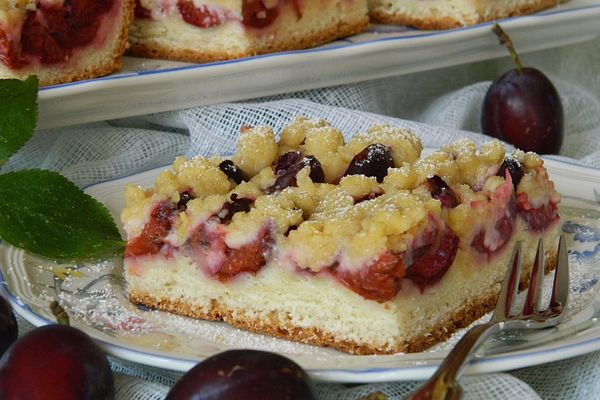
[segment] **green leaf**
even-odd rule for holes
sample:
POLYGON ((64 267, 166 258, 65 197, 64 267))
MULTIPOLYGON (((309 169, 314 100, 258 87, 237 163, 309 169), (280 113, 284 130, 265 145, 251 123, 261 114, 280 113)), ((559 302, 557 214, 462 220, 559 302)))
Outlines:
POLYGON ((36 125, 37 119, 37 108, 38 80, 36 76, 31 76, 24 81, 13 79, 0 79, 0 166, 4 164, 8 159, 11 156, 29 140, 32 135, 36 125))
POLYGON ((82 191, 71 182, 56 172, 41 170, 23 170, 0 175, 0 238, 7 242, 24 249, 53 259, 86 259, 121 254, 124 247, 124 243, 108 210, 99 202, 82 191))

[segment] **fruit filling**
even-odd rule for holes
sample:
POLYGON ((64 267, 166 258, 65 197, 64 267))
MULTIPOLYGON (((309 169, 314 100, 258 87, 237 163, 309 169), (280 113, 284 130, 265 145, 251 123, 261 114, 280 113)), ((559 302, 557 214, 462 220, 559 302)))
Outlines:
POLYGON ((353 158, 343 176, 360 174, 365 176, 374 177, 381 183, 387 174, 388 168, 394 168, 394 163, 391 154, 390 149, 382 144, 376 143, 368 146, 359 153, 353 158))
POLYGON ((541 232, 543 231, 559 219, 558 212, 558 206, 556 202, 551 202, 542 205, 536 208, 532 207, 528 200, 528 196, 524 193, 520 193, 517 200, 517 209, 520 215, 526 222, 530 230, 534 232, 541 232))
POLYGON ((146 19, 159 19, 168 14, 174 14, 189 24, 201 28, 213 28, 231 21, 240 21, 246 28, 263 29, 271 25, 279 16, 284 5, 290 2, 297 19, 301 19, 302 13, 299 0, 243 0, 241 10, 230 9, 210 4, 198 4, 199 1, 185 0, 158 1, 154 0, 136 0, 135 14, 137 18, 146 19))
POLYGON ((380 256, 373 264, 366 268, 361 269, 358 273, 352 274, 340 274, 340 281, 352 290, 367 299, 383 302, 390 300, 395 297, 400 289, 401 281, 406 275, 406 271, 402 256, 391 252, 387 252, 380 256))
POLYGON ((303 157, 298 151, 286 153, 279 158, 275 167, 275 171, 277 178, 272 186, 266 187, 266 193, 271 194, 289 187, 293 187, 297 186, 297 176, 300 171, 306 167, 310 168, 309 176, 313 182, 322 183, 325 181, 324 173, 320 163, 314 156, 309 156, 303 157))
POLYGON ((495 211, 491 217, 491 223, 487 223, 475 236, 471 244, 472 247, 481 253, 492 254, 501 250, 508 242, 513 232, 516 220, 516 205, 512 180, 510 174, 506 171, 504 184, 498 187, 494 192, 490 193, 488 204, 474 203, 473 207, 484 207, 489 208, 495 211))
POLYGON ((114 0, 80 0, 62 1, 33 0, 18 2, 14 8, 3 14, 9 18, 5 21, 0 20, 0 61, 9 68, 16 69, 33 64, 51 65, 68 61, 73 56, 77 49, 104 40, 102 30, 103 18, 111 12, 120 1, 114 0))
POLYGON ((440 201, 443 208, 453 208, 460 204, 460 201, 457 195, 446 183, 441 177, 435 175, 428 178, 427 181, 432 197, 440 201))
POLYGON ((238 248, 230 248, 225 242, 225 232, 221 225, 206 224, 198 228, 185 245, 189 248, 196 265, 204 272, 215 277, 224 282, 229 280, 244 272, 255 274, 266 264, 272 244, 270 230, 266 227, 260 230, 253 241, 238 248))
POLYGON ((485 259, 504 252, 518 227, 526 226, 530 232, 542 233, 558 220, 557 206, 560 197, 549 180, 541 159, 532 153, 516 152, 507 157, 501 142, 493 141, 477 149, 472 142, 461 141, 421 159, 421 142, 410 132, 385 125, 377 125, 345 143, 341 133, 323 121, 299 117, 280 133, 280 140, 276 141, 274 132, 268 127, 245 128, 239 136, 237 151, 231 159, 213 158, 176 159, 172 170, 161 173, 153 189, 128 188, 126 196, 128 206, 121 215, 130 238, 126 253, 129 267, 135 271, 136 257, 189 256, 199 271, 225 283, 243 273, 256 274, 264 268, 284 268, 292 273, 315 275, 334 280, 367 299, 382 303, 391 300, 406 287, 424 291, 440 282, 451 269, 459 251, 466 252, 478 267, 485 267, 485 259))
MULTIPOLYGON (((458 249, 459 239, 449 228, 440 229, 436 226, 433 231, 427 230, 422 232, 419 239, 415 242, 410 250, 402 253, 387 252, 382 255, 369 266, 351 274, 338 271, 339 280, 352 290, 365 298, 381 302, 389 301, 395 297, 401 288, 402 280, 407 278, 414 282, 423 293, 425 288, 438 282, 452 265, 458 249)), ((332 270, 339 271, 336 265, 332 270)))
POLYGON ((202 28, 211 28, 222 24, 227 21, 235 19, 235 14, 231 11, 207 5, 196 6, 192 0, 180 0, 176 3, 182 18, 187 23, 202 28))
POLYGON ((133 240, 128 241, 125 253, 125 257, 130 257, 148 255, 157 253, 162 249, 165 244, 165 239, 171 229, 173 216, 173 205, 166 202, 158 204, 150 213, 149 220, 145 225, 140 235, 133 240))
POLYGON ((448 270, 452 264, 456 255, 458 249, 459 239, 451 229, 446 229, 436 233, 435 240, 425 246, 415 249, 412 263, 407 269, 407 277, 417 284, 423 293, 425 288, 438 282, 448 270))

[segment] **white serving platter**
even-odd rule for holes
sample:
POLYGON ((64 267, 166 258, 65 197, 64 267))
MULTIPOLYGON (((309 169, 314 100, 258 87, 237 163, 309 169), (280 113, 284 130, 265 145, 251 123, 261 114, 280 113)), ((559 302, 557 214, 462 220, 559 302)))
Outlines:
MULTIPOLYGON (((400 26, 374 25, 367 32, 312 49, 272 54, 216 63, 193 64, 125 57, 123 71, 106 77, 42 88, 39 97, 39 128, 49 128, 219 103, 351 83, 468 63, 508 55, 491 31, 491 22, 470 27, 441 31, 420 31, 400 26)), ((600 36, 600 0, 572 0, 557 7, 533 15, 510 18, 500 21, 522 53, 583 42, 600 36)))

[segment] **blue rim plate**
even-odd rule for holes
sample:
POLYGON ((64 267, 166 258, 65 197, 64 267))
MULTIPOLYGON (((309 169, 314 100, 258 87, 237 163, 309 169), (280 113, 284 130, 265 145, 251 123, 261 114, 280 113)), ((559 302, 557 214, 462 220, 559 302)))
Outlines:
MULTIPOLYGON (((491 22, 474 26, 442 31, 421 31, 389 25, 372 25, 367 32, 322 46, 305 50, 283 52, 227 61, 203 64, 194 64, 129 57, 124 57, 124 69, 120 72, 106 77, 41 88, 39 99, 39 128, 48 128, 125 117, 280 94, 351 83, 462 64, 497 57, 508 56, 506 50, 498 44, 490 29, 491 22)), ((572 0, 557 7, 532 15, 511 18, 500 21, 522 53, 584 42, 600 35, 600 0, 572 0)))
MULTIPOLYGON (((371 382, 424 379, 433 372, 462 331, 454 335, 448 343, 438 345, 427 352, 384 356, 352 356, 329 349, 299 344, 242 331, 220 323, 195 320, 157 311, 152 311, 130 305, 125 295, 121 261, 117 259, 91 264, 61 264, 32 255, 4 243, 0 248, 0 290, 8 299, 18 314, 37 327, 53 322, 47 303, 58 296, 71 315, 73 325, 85 331, 101 344, 110 355, 146 365, 175 370, 186 371, 202 359, 218 352, 233 348, 250 347, 279 352, 297 361, 317 380, 335 382, 371 382)), ((546 165, 559 191, 564 194, 562 211, 565 233, 569 236, 573 274, 571 286, 572 304, 568 319, 556 329, 547 330, 513 340, 509 344, 497 342, 488 347, 486 354, 473 362, 466 373, 471 374, 510 370, 565 359, 600 349, 600 324, 596 323, 600 313, 600 287, 597 283, 600 270, 600 171, 547 158, 546 165)), ((86 191, 106 205, 116 218, 123 206, 123 189, 128 183, 149 187, 163 167, 124 178, 112 180, 88 187, 86 191)))

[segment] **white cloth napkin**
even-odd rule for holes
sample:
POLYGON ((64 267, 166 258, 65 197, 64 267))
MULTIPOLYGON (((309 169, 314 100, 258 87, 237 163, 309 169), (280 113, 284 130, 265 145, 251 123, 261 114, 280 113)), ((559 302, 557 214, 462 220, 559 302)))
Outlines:
MULTIPOLYGON (((356 84, 285 95, 238 104, 225 104, 66 128, 37 132, 29 143, 3 167, 2 172, 23 168, 38 167, 55 170, 82 186, 168 164, 178 155, 206 155, 232 153, 240 125, 270 124, 277 131, 297 115, 325 118, 348 135, 364 130, 374 122, 384 122, 413 129, 421 138, 426 147, 436 147, 466 136, 478 143, 490 140, 479 133, 478 119, 483 96, 492 79, 510 66, 509 60, 503 59, 356 84)), ((523 56, 523 63, 542 68, 556 83, 565 108, 566 136, 560 157, 600 169, 600 81, 598 67, 600 63, 600 39, 580 45, 523 56)), ((585 356, 511 372, 468 377, 463 380, 465 399, 600 399, 600 352, 585 356)), ((180 377, 181 373, 148 367, 121 360, 111 359, 116 378, 118 399, 163 399, 173 383, 180 377)), ((317 384, 319 399, 357 399, 376 390, 382 391, 391 399, 399 399, 416 386, 416 381, 352 386, 329 384, 317 384)), ((33 327, 19 318, 22 333, 33 327)))

